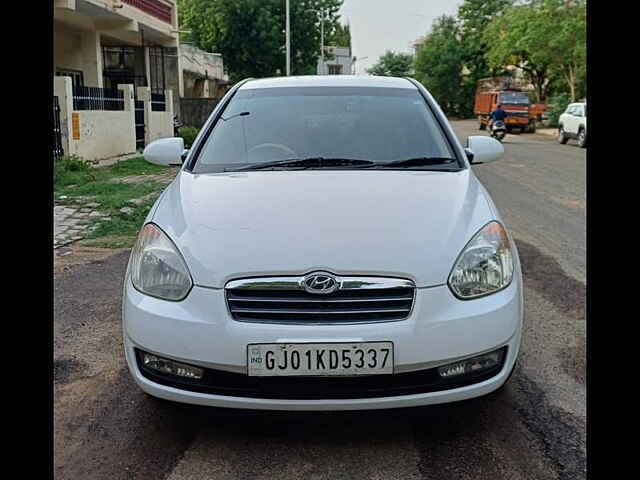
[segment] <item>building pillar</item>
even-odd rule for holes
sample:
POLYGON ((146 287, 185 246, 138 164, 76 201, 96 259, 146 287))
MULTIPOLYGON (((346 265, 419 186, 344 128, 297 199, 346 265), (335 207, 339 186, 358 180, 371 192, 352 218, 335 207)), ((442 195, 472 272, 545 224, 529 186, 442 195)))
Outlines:
POLYGON ((176 42, 177 62, 178 86, 178 97, 180 98, 184 97, 184 80, 182 62, 181 54, 180 49, 178 42, 176 42))
POLYGON ((171 114, 171 120, 173 126, 174 107, 173 100, 173 91, 168 89, 165 92, 166 112, 167 112, 171 114))
POLYGON ((124 104, 124 110, 130 113, 130 119, 129 121, 131 126, 130 130, 133 137, 133 145, 136 145, 136 129, 135 108, 134 85, 130 84, 119 84, 117 88, 123 92, 124 104))
POLYGON ((70 134, 72 126, 73 98, 72 79, 66 76, 56 76, 54 79, 54 91, 53 95, 58 97, 60 112, 60 123, 62 147, 66 156, 72 155, 77 152, 76 142, 72 140, 70 134))
POLYGON ((103 73, 102 54, 100 37, 100 33, 96 31, 83 31, 81 35, 81 51, 82 55, 84 79, 87 86, 103 87, 103 73))
POLYGON ((150 87, 151 85, 151 80, 150 59, 150 49, 147 45, 143 47, 144 57, 144 63, 146 82, 146 86, 150 87))

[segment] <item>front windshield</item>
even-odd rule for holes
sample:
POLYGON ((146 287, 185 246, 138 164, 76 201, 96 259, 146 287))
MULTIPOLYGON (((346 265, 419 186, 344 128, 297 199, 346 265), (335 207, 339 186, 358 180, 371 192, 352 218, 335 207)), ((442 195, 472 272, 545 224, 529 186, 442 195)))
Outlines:
POLYGON ((255 89, 240 89, 232 99, 203 146, 193 169, 194 173, 225 171, 256 163, 320 157, 328 159, 351 159, 386 162, 423 157, 457 159, 449 143, 425 101, 416 89, 361 87, 276 87, 255 89))
POLYGON ((500 95, 500 103, 505 104, 522 104, 527 105, 531 102, 527 94, 522 92, 502 92, 500 95))

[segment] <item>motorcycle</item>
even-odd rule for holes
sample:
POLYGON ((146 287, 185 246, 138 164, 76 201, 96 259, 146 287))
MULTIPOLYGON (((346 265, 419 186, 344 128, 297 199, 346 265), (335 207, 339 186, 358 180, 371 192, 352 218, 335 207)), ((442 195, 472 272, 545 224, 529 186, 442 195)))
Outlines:
POLYGON ((504 121, 498 120, 492 123, 491 129, 490 136, 497 139, 498 141, 502 142, 502 141, 506 135, 507 131, 506 126, 504 121))
POLYGON ((179 135, 179 129, 184 125, 179 121, 178 116, 174 116, 173 120, 174 136, 174 137, 178 137, 179 135))

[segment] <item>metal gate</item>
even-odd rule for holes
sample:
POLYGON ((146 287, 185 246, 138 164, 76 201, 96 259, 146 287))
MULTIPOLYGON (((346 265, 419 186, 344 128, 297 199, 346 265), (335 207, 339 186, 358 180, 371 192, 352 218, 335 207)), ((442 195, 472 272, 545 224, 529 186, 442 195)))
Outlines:
POLYGON ((60 118, 60 110, 58 98, 57 96, 53 96, 53 156, 56 160, 62 157, 64 153, 62 146, 62 140, 60 118))
POLYGON ((136 142, 136 149, 143 149, 145 146, 145 121, 144 106, 144 102, 137 99, 137 94, 134 100, 135 118, 136 142))

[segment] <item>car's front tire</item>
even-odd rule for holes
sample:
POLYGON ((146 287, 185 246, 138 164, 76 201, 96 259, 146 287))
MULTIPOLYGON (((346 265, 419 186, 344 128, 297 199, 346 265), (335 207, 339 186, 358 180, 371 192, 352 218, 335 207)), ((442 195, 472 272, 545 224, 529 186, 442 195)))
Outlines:
POLYGON ((568 138, 566 135, 562 126, 560 126, 558 132, 558 142, 561 144, 566 144, 568 138))
POLYGON ((586 131, 583 129, 581 129, 578 134, 578 143, 581 148, 586 148, 586 131))

